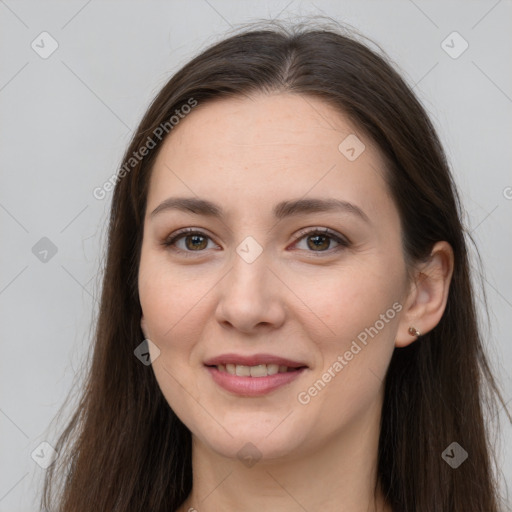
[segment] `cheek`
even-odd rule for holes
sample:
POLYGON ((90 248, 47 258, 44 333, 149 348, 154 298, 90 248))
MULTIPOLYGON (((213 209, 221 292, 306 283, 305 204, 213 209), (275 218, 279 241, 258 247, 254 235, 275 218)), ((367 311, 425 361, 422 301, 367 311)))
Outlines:
POLYGON ((374 399, 385 375, 394 347, 394 340, 401 308, 401 279, 398 273, 380 271, 378 265, 366 266, 359 268, 343 269, 323 275, 317 275, 313 283, 303 279, 297 293, 315 313, 302 317, 309 320, 303 326, 315 344, 320 355, 320 363, 311 378, 311 393, 304 389, 307 394, 316 400, 318 407, 327 402, 326 408, 336 407, 335 403, 347 405, 347 409, 337 411, 343 415, 360 408, 374 399))
POLYGON ((172 268, 162 255, 142 251, 139 273, 139 296, 144 317, 151 339, 158 347, 160 351, 159 357, 151 365, 160 388, 167 401, 173 409, 186 424, 191 423, 197 402, 201 398, 195 386, 190 366, 191 358, 196 342, 201 338, 204 322, 202 318, 205 314, 205 301, 201 300, 209 290, 208 282, 200 278, 190 279, 190 272, 184 273, 172 268))
POLYGON ((389 331, 388 327, 395 324, 398 306, 393 309, 393 304, 401 300, 402 294, 401 278, 398 272, 394 272, 390 267, 386 272, 384 264, 378 262, 371 265, 367 263, 332 269, 324 269, 320 272, 294 279, 294 291, 306 309, 302 319, 318 333, 319 338, 340 345, 377 323, 378 330, 389 331), (382 326, 381 315, 385 316, 384 320, 385 326, 382 326))
POLYGON ((192 278, 190 272, 180 272, 173 268, 160 255, 144 254, 143 251, 139 272, 139 294, 141 306, 147 327, 152 340, 156 343, 163 354, 167 352, 175 352, 193 346, 192 339, 198 339, 202 323, 199 318, 205 314, 204 310, 206 303, 205 298, 214 281, 208 277, 202 278, 199 274, 192 278))

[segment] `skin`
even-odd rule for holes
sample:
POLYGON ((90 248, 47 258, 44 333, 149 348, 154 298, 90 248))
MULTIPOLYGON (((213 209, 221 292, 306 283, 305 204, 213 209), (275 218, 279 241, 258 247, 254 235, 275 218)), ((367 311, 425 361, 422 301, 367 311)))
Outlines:
POLYGON ((158 156, 150 179, 139 273, 139 290, 144 334, 161 350, 151 365, 166 400, 193 435, 193 491, 179 511, 252 510, 365 512, 390 509, 379 491, 373 500, 384 377, 394 349, 417 340, 407 331, 411 325, 425 334, 439 322, 445 307, 453 265, 452 248, 445 242, 436 243, 429 261, 413 269, 413 279, 408 279, 401 243, 399 214, 384 181, 385 168, 379 153, 368 138, 330 106, 315 98, 278 93, 220 100, 196 107, 169 135, 158 156), (230 352, 247 355, 263 352, 305 362, 309 368, 290 383, 261 397, 236 396, 217 386, 204 366, 205 359, 230 352), (363 330, 373 325, 397 302, 400 308, 353 358, 307 404, 299 403, 298 394, 307 390, 348 350, 363 330), (357 205, 369 219, 365 221, 353 213, 340 211, 305 213, 276 221, 271 212, 277 202, 304 198, 335 198, 357 205), (226 213, 221 219, 170 209, 151 216, 151 212, 170 196, 205 198, 222 206, 226 213), (189 257, 162 244, 170 235, 187 226, 202 231, 207 239, 180 238, 173 246, 189 252, 189 257), (352 162, 338 150, 339 143, 353 133, 365 144, 365 150, 352 162), (263 252, 250 264, 235 249, 248 235, 256 240, 263 252), (252 468, 243 464, 236 455, 250 441, 262 456, 252 468), (333 239, 321 237, 316 247, 314 228, 329 228, 351 242, 346 248, 333 239))

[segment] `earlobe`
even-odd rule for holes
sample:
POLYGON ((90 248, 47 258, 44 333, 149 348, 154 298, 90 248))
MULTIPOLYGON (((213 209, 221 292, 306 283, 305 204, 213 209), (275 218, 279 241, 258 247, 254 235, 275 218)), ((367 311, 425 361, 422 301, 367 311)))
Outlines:
POLYGON ((453 270, 454 261, 453 250, 448 242, 442 241, 435 244, 427 262, 420 264, 416 270, 416 278, 411 288, 407 307, 401 319, 395 343, 396 347, 405 347, 436 327, 441 319, 446 307, 453 270))

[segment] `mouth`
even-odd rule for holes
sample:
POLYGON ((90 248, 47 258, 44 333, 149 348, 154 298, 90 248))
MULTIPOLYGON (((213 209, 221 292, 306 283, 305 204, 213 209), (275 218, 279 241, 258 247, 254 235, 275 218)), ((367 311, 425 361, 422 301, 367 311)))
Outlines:
POLYGON ((204 363, 214 382, 223 389, 233 394, 241 396, 260 396, 271 392, 292 382, 309 368, 306 364, 279 357, 268 355, 243 356, 232 354, 228 354, 208 360, 204 363))
POLYGON ((272 364, 260 364, 251 366, 240 364, 227 363, 225 364, 220 364, 212 366, 206 365, 210 368, 216 368, 219 372, 242 377, 249 377, 258 378, 270 376, 281 373, 295 372, 307 367, 306 366, 296 367, 291 367, 284 365, 272 364))

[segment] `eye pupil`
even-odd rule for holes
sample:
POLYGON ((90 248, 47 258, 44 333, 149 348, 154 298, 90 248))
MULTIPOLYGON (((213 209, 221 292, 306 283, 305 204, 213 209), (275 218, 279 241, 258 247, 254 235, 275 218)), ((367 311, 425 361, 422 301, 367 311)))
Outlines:
POLYGON ((329 238, 323 235, 313 235, 309 237, 308 238, 308 246, 313 249, 324 249, 328 248, 329 244, 329 238), (323 239, 323 245, 322 242, 318 243, 317 243, 319 239, 323 239), (311 240, 315 240, 311 246, 309 242, 311 240))
POLYGON ((205 237, 201 235, 196 234, 194 235, 189 235, 186 239, 186 245, 188 249, 194 250, 203 249, 205 248, 207 244, 206 239, 205 237), (187 242, 191 241, 192 239, 192 245, 187 242), (199 242, 199 245, 196 243, 199 242))

